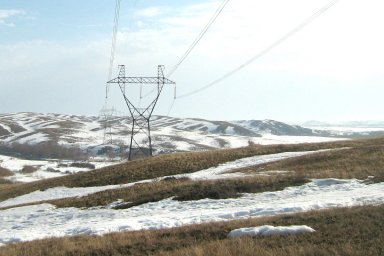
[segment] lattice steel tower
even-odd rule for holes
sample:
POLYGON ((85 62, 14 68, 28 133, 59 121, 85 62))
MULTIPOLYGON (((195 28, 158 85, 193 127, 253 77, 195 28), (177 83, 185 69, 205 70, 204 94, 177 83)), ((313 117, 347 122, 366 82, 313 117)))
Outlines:
POLYGON ((110 84, 118 84, 123 96, 132 118, 132 125, 128 159, 131 160, 137 158, 148 156, 152 156, 153 151, 152 146, 150 120, 155 107, 165 84, 174 84, 176 83, 164 77, 164 66, 160 65, 158 67, 158 72, 157 77, 125 77, 125 65, 119 65, 119 73, 118 77, 106 82, 110 84), (140 90, 140 99, 141 97, 142 85, 151 85, 156 87, 151 90, 155 92, 155 95, 149 102, 146 107, 140 107, 140 103, 134 106, 132 96, 130 97, 126 90, 128 85, 131 86, 138 86, 140 90))

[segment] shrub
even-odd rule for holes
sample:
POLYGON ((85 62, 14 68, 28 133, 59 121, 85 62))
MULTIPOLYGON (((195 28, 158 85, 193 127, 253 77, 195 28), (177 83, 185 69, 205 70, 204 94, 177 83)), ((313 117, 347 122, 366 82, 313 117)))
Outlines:
POLYGON ((12 181, 1 178, 0 179, 0 189, 2 185, 3 186, 7 185, 12 184, 12 181))
POLYGON ((0 177, 3 177, 10 176, 14 175, 14 173, 8 169, 3 167, 0 167, 0 177))
POLYGON ((20 171, 21 173, 26 174, 33 173, 37 171, 38 169, 38 168, 34 166, 27 165, 23 167, 20 171))
POLYGON ((75 162, 69 165, 72 167, 85 168, 91 169, 95 169, 96 168, 94 164, 89 163, 85 162, 75 162))
POLYGON ((70 147, 66 147, 61 145, 54 141, 50 141, 32 145, 30 144, 26 144, 14 143, 10 144, 0 143, 0 153, 9 155, 13 155, 22 156, 27 158, 38 159, 46 158, 63 159, 84 160, 88 159, 87 154, 82 151, 79 147, 74 146, 70 147))

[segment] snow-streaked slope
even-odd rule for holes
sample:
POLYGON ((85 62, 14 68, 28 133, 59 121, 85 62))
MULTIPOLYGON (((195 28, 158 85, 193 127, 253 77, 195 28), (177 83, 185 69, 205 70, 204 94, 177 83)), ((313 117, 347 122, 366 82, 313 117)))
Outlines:
MULTIPOLYGON (((200 119, 186 118, 187 119, 159 116, 154 116, 151 120, 151 131, 153 138, 152 142, 156 153, 182 151, 203 150, 217 148, 226 148, 246 146, 250 142, 265 144, 271 143, 293 143, 297 141, 297 137, 301 137, 301 141, 310 142, 321 140, 332 140, 331 133, 317 131, 270 120, 260 121, 236 121, 232 122, 222 121, 212 121, 200 119)), ((30 113, 16 113, 12 114, 0 114, 0 138, 2 142, 9 143, 15 142, 33 144, 50 141, 55 141, 62 145, 69 146, 78 146, 95 155, 103 148, 105 119, 103 117, 54 114, 30 113)), ((130 119, 125 117, 113 117, 109 120, 112 129, 111 134, 114 144, 129 145, 131 125, 130 119)))
POLYGON ((84 234, 90 235, 107 233, 117 231, 170 228, 184 225, 216 221, 223 221, 253 217, 269 216, 288 213, 293 213, 337 207, 384 203, 384 183, 372 184, 367 184, 358 180, 319 179, 301 186, 287 188, 281 191, 252 194, 243 194, 241 198, 216 200, 206 199, 195 201, 176 201, 171 198, 156 202, 149 203, 123 210, 114 210, 106 208, 79 209, 75 208, 57 208, 49 204, 43 204, 16 208, 0 211, 1 226, 0 233, 0 244, 25 241, 50 237, 70 236, 84 234))
MULTIPOLYGON (((288 152, 266 155, 249 157, 229 162, 210 168, 193 173, 174 175, 172 176, 176 178, 189 178, 195 180, 222 179, 225 178, 231 178, 245 175, 241 173, 227 173, 240 168, 242 168, 282 160, 289 158, 301 156, 323 151, 325 150, 320 150, 318 151, 292 152, 288 152)), ((63 187, 53 188, 42 191, 37 191, 1 202, 0 203, 0 208, 2 208, 24 204, 71 197, 79 197, 106 190, 132 186, 133 185, 139 183, 153 182, 161 180, 167 177, 162 177, 125 184, 82 188, 69 188, 63 187)))

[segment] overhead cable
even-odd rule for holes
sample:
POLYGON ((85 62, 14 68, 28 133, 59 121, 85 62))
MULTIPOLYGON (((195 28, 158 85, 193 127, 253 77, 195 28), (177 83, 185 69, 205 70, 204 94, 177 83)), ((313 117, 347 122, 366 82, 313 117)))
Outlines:
POLYGON ((167 75, 167 77, 170 77, 183 62, 188 56, 196 46, 209 29, 213 23, 214 23, 217 18, 222 12, 225 7, 229 1, 230 0, 224 0, 218 8, 214 14, 206 25, 187 50, 182 56, 175 66, 171 69, 171 70, 167 75))
MULTIPOLYGON (((118 29, 120 12, 120 8, 121 0, 116 0, 115 9, 114 25, 113 27, 112 40, 111 53, 110 57, 109 70, 108 77, 108 81, 112 79, 112 74, 114 63, 115 53, 116 47, 117 33, 118 29)), ((106 88, 106 98, 108 98, 109 85, 107 83, 106 88)))
POLYGON ((254 56, 250 59, 242 64, 238 67, 217 79, 210 83, 200 88, 188 93, 178 96, 177 99, 187 97, 195 94, 205 90, 219 83, 233 75, 252 63, 253 62, 258 59, 265 55, 288 39, 302 29, 311 23, 317 18, 323 14, 338 2, 338 0, 333 0, 319 10, 296 27, 280 38, 268 47, 254 56))

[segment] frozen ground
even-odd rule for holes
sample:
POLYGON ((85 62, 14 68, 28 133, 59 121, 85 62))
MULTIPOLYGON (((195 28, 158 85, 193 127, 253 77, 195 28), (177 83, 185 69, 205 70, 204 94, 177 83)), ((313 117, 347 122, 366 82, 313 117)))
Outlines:
MULTIPOLYGON (((0 245, 11 243, 50 237, 71 236, 84 234, 91 235, 99 235, 116 231, 126 231, 146 229, 157 229, 168 228, 191 224, 218 221, 223 221, 253 217, 269 216, 287 213, 293 213, 337 207, 384 203, 384 183, 370 184, 354 179, 350 180, 330 179, 315 179, 305 185, 287 188, 281 191, 252 194, 243 194, 240 198, 215 200, 207 199, 180 202, 170 198, 156 202, 149 203, 123 210, 113 210, 111 206, 85 209, 71 208, 58 208, 49 204, 40 204, 31 206, 17 207, 0 211, 0 245)), ((201 179, 205 177, 225 175, 227 171, 247 165, 284 157, 291 157, 301 154, 284 153, 278 155, 260 156, 252 161, 248 158, 232 162, 192 174, 190 176, 201 179)), ((81 188, 76 188, 66 195, 73 196, 94 192, 96 188, 81 188)), ((63 197, 60 193, 61 187, 45 191, 45 200, 50 194, 54 198, 56 193, 63 197)), ((42 200, 41 194, 35 192, 28 195, 30 202, 42 200)), ((9 205, 20 203, 20 197, 6 201, 9 205)))

